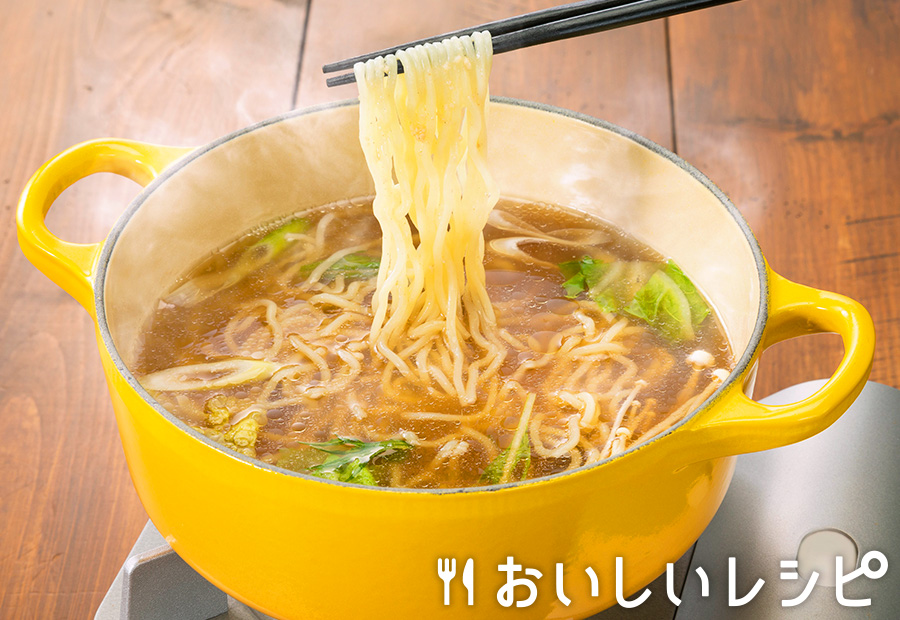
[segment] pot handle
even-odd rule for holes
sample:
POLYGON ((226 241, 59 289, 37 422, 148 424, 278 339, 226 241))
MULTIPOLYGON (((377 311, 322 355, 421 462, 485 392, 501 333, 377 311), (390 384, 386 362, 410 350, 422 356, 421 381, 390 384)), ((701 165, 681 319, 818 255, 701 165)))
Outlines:
POLYGON ((93 316, 93 276, 96 262, 104 242, 84 244, 63 241, 48 230, 44 220, 52 204, 64 190, 79 180, 98 172, 110 172, 129 178, 143 186, 149 185, 170 163, 194 149, 179 147, 170 147, 125 140, 107 138, 82 143, 68 149, 46 162, 30 179, 21 196, 17 211, 17 231, 20 247, 30 262, 75 299, 93 316))
POLYGON ((836 333, 841 336, 844 348, 843 359, 830 379, 814 394, 796 403, 778 406, 761 404, 745 395, 741 384, 723 394, 707 415, 699 416, 689 429, 690 462, 775 448, 797 442, 819 433, 836 421, 856 398, 864 386, 872 366, 875 336, 872 318, 861 304, 844 296, 796 284, 768 270, 770 298, 769 315, 759 351, 790 338, 815 333, 836 333))

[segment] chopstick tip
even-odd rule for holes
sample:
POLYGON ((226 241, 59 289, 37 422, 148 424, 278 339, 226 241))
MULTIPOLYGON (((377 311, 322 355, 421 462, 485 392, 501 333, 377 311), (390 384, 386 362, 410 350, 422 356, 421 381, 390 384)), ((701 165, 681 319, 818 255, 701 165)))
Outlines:
POLYGON ((326 83, 327 87, 332 87, 344 85, 356 82, 354 73, 346 73, 337 76, 331 77, 326 79, 326 83))

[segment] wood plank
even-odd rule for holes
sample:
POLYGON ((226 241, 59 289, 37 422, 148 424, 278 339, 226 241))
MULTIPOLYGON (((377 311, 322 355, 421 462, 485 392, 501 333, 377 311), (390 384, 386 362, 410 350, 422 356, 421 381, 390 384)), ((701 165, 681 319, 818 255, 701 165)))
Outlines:
MULTIPOLYGON (((629 128, 667 147, 671 147, 671 131, 664 22, 654 22, 620 30, 558 42, 500 55, 495 60, 491 82, 491 94, 538 101, 586 113, 629 128)), ((363 3, 345 0, 312 3, 305 51, 302 61, 297 100, 299 107, 357 97, 355 85, 327 89, 321 69, 323 64, 405 42, 544 8, 559 3, 552 0, 520 0, 505 2, 423 0, 414 4, 404 0, 381 0, 363 3)))
MULTIPOLYGON (((306 2, 150 0, 4 2, 0 24, 0 95, 4 109, 0 121, 0 204, 8 220, 0 232, 0 432, 0 606, 4 618, 91 618, 146 519, 128 476, 89 320, 76 303, 27 263, 19 250, 11 221, 18 194, 30 176, 46 159, 78 141, 111 135, 164 143, 203 144, 223 134, 291 108, 306 2)), ((67 191, 49 218, 52 229, 68 240, 92 241, 102 238, 138 188, 130 182, 112 178, 86 181, 67 191)))
MULTIPOLYGON (((703 170, 730 195, 750 223, 773 269, 796 281, 843 293, 861 301, 873 315, 879 340, 871 379, 900 387, 900 369, 892 361, 900 347, 900 255, 896 244, 900 233, 900 139, 900 3, 884 0, 857 2, 849 0, 753 0, 670 20, 676 135, 680 154, 703 170)), ((762 361, 758 394, 768 393, 797 382, 830 375, 841 356, 837 337, 814 337, 778 347, 762 361)))
MULTIPOLYGON (((896 78, 900 6, 886 0, 753 1, 671 20, 676 129, 679 151, 727 191, 746 215, 773 267, 792 279, 849 294, 866 303, 876 319, 880 339, 873 378, 894 385, 900 383, 889 361, 900 345, 896 243, 900 221, 900 182, 892 175, 900 161, 900 92, 896 78)), ((198 144, 289 108, 355 96, 353 87, 327 91, 319 67, 325 62, 386 45, 550 5, 549 0, 422 2, 328 0, 313 3, 298 90, 293 87, 306 4, 253 1, 99 1, 6 3, 0 23, 0 94, 5 104, 0 123, 0 204, 9 217, 26 178, 49 156, 78 141, 109 134, 170 143, 198 144)), ((0 432, 6 439, 0 449, 0 608, 16 617, 83 617, 91 615, 146 518, 128 479, 88 319, 73 302, 24 261, 10 225, 0 233, 0 432)), ((672 147, 663 24, 656 23, 507 54, 497 60, 492 92, 541 101, 603 117, 672 147)), ((135 191, 128 182, 87 181, 68 192, 50 218, 53 229, 67 239, 99 239, 135 191)), ((816 338, 766 359, 760 383, 763 392, 830 372, 836 357, 816 338)))

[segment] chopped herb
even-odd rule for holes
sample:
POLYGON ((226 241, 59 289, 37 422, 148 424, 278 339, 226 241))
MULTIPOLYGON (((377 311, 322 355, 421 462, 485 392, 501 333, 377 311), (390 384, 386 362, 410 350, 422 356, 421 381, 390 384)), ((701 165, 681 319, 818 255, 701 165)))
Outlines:
MULTIPOLYGON (((327 269, 322 276, 321 280, 326 282, 335 279, 340 273, 348 280, 369 279, 377 275, 380 264, 380 257, 372 256, 362 253, 353 253, 343 257, 327 269)), ((299 273, 306 278, 323 261, 318 261, 305 265, 299 273)))
POLYGON ((328 455, 324 461, 309 468, 314 475, 330 479, 361 484, 375 484, 375 479, 367 466, 375 457, 386 456, 394 452, 410 450, 413 446, 404 440, 389 440, 374 442, 366 442, 348 438, 339 437, 325 442, 309 443, 305 444, 328 455))
MULTIPOLYGON (((481 477, 481 480, 490 484, 499 484, 502 477, 511 448, 507 448, 494 458, 484 471, 481 477)), ((519 445, 516 456, 516 462, 513 467, 513 472, 520 471, 519 480, 525 479, 531 464, 531 450, 527 432, 519 445)))

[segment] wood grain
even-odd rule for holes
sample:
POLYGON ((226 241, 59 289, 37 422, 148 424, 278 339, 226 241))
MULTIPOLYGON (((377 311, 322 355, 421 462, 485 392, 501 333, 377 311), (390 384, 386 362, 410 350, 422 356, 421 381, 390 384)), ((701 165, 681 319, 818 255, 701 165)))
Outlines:
MULTIPOLYGON (((900 370, 891 360, 900 348, 900 253, 896 243, 900 235, 900 76, 900 3, 884 0, 857 2, 849 0, 753 0, 670 20, 677 146, 680 154, 703 170, 728 193, 747 219, 772 267, 792 280, 845 294, 862 302, 874 316, 878 341, 872 380, 900 386, 900 370)), ((839 339, 816 336, 780 346, 764 357, 757 393, 767 393, 804 380, 829 376, 839 361, 839 339)))
MULTIPOLYGON (((3 102, 0 132, 0 199, 6 224, 0 231, 0 449, 0 616, 7 618, 91 618, 146 519, 128 475, 96 349, 91 321, 75 302, 26 262, 17 245, 13 223, 14 205, 29 176, 49 157, 79 141, 111 135, 162 143, 203 144, 227 132, 290 109, 305 14, 305 3, 184 1, 5 2, 0 9, 0 96, 3 102)), ((138 190, 129 180, 92 178, 68 190, 51 213, 49 223, 55 232, 67 240, 94 241, 103 238, 114 220, 138 190)))
MULTIPOLYGON (((632 129, 665 146, 671 147, 671 130, 664 22, 653 22, 626 29, 577 38, 499 55, 495 58, 490 93, 551 104, 586 113, 632 129)), ((473 0, 454 2, 428 0, 412 3, 407 0, 383 0, 361 3, 350 0, 331 0, 312 3, 305 52, 303 56, 297 98, 298 107, 356 97, 356 88, 352 85, 328 89, 321 68, 323 64, 390 46, 559 4, 550 0, 517 0, 508 2, 473 0)))
MULTIPOLYGON (((0 616, 20 618, 91 617, 146 518, 128 478, 88 316, 23 259, 11 222, 18 192, 45 159, 80 140, 112 135, 165 143, 198 144, 290 108, 356 96, 353 87, 326 91, 320 66, 325 62, 393 44, 554 4, 549 0, 419 0, 314 0, 307 18, 306 1, 246 0, 46 0, 0 5, 0 145, 0 204, 9 224, 0 231, 0 531, 0 616)), ((900 83, 900 3, 884 0, 754 0, 672 19, 650 24, 503 55, 497 61, 491 92, 575 109, 618 123, 676 150, 721 185, 745 214, 773 267, 793 280, 849 294, 863 302, 874 315, 879 337, 873 379, 900 387, 900 372, 889 361, 900 352, 900 290, 896 239, 900 233, 900 83)), ((137 188, 131 182, 98 175, 65 192, 49 217, 50 228, 68 240, 92 241, 102 238, 137 188)), ((803 339, 765 356, 759 384, 761 393, 831 372, 838 354, 832 337, 803 339)))

